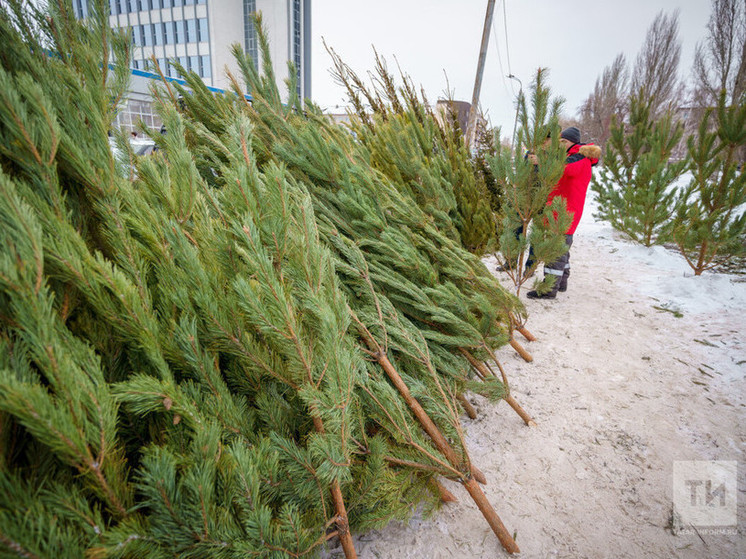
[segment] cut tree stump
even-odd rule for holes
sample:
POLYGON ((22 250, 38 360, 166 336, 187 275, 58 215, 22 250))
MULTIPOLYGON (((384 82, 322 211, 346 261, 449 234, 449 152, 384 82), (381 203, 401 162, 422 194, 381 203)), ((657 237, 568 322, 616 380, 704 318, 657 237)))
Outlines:
POLYGON ((512 337, 509 342, 515 351, 527 362, 532 362, 533 358, 529 352, 524 348, 512 337))
MULTIPOLYGON (((495 361, 501 372, 502 378, 507 394, 504 398, 513 410, 519 415, 526 425, 532 427, 538 425, 531 417, 517 402, 510 393, 510 388, 504 370, 498 361, 495 361)), ((488 367, 486 363, 481 362, 465 349, 461 348, 461 352, 467 359, 480 377, 485 378, 489 376, 496 376, 494 372, 488 367)))
POLYGON ((536 341, 537 338, 529 331, 523 326, 518 326, 515 328, 527 341, 532 342, 536 341))
POLYGON ((433 480, 433 483, 435 486, 442 502, 458 502, 458 498, 451 492, 441 483, 437 480, 433 480))
POLYGON ((460 394, 456 397, 464 409, 470 419, 476 419, 477 413, 473 406, 463 394, 460 394))
MULTIPOLYGON (((437 448, 456 469, 462 464, 456 454, 438 428, 419 403, 411 394, 406 384, 387 357, 378 343, 361 322, 357 320, 362 338, 368 347, 371 355, 377 360, 399 392, 437 448)), ((470 463, 470 476, 462 476, 460 481, 467 490, 505 550, 510 553, 519 553, 519 548, 507 530, 494 509, 487 499, 478 483, 477 472, 484 479, 483 474, 470 463)))

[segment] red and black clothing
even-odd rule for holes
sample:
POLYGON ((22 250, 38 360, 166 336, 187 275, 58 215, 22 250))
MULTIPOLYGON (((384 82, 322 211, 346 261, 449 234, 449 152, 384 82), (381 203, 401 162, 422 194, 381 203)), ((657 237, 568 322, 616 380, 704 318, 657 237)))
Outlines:
POLYGON ((592 166, 597 165, 600 155, 600 148, 592 144, 574 144, 568 149, 566 162, 563 174, 548 198, 547 204, 550 204, 555 197, 559 196, 565 199, 568 212, 573 215, 573 220, 566 233, 570 235, 574 234, 583 212, 586 195, 592 172, 592 166))
POLYGON ((555 262, 545 265, 544 271, 545 275, 554 275, 556 278, 549 296, 553 297, 557 291, 566 291, 570 270, 569 262, 570 254, 569 250, 573 242, 573 235, 582 216, 588 187, 591 179, 592 169, 598 162, 601 152, 600 148, 592 144, 573 144, 567 151, 567 157, 564 172, 554 189, 549 195, 547 205, 556 197, 559 196, 565 199, 568 213, 572 214, 572 222, 566 233, 566 243, 568 247, 568 251, 555 262))

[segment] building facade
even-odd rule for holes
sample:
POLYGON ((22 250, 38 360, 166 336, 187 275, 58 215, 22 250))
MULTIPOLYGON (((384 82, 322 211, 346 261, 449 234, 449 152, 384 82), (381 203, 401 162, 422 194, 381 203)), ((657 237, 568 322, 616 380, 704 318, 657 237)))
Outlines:
MULTIPOLYGON (((294 62, 297 74, 297 91, 301 99, 311 98, 311 0, 109 0, 111 27, 131 29, 133 47, 131 65, 134 71, 154 71, 153 56, 166 77, 178 78, 178 72, 171 62, 176 60, 186 69, 199 75, 208 86, 221 89, 230 87, 225 68, 239 78, 238 67, 231 52, 232 45, 237 43, 252 57, 255 63, 260 62, 256 34, 253 21, 254 14, 261 13, 268 36, 271 57, 282 98, 288 99, 284 81, 288 76, 288 61, 294 62)), ((73 7, 78 18, 85 18, 88 14, 88 0, 73 0, 73 7)))

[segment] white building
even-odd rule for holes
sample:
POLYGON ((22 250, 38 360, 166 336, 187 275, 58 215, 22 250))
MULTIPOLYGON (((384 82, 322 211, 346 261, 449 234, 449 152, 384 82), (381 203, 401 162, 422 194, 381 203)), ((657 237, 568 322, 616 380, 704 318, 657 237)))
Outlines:
MULTIPOLYGON (((151 57, 155 57, 165 76, 174 78, 178 77, 175 67, 171 67, 170 60, 176 60, 187 70, 197 73, 208 86, 223 89, 230 87, 225 68, 241 79, 237 65, 231 53, 231 46, 237 42, 258 63, 258 46, 252 15, 261 12, 268 36, 273 64, 280 91, 287 98, 284 81, 288 76, 288 60, 294 62, 297 73, 298 93, 302 99, 311 98, 311 0, 109 0, 111 27, 131 28, 133 41, 131 65, 135 75, 152 70, 151 57)), ((137 113, 146 114, 149 108, 143 106, 143 97, 148 91, 138 91, 138 80, 133 80, 133 99, 137 100, 137 113)), ((80 19, 88 15, 88 0, 72 0, 75 13, 80 19)))

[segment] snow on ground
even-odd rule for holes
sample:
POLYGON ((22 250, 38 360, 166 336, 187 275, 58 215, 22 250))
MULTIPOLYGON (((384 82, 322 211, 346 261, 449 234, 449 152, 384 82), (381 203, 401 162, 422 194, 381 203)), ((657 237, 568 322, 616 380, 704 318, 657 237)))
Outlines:
MULTIPOLYGON (((535 359, 526 364, 508 345, 496 354, 509 375, 513 395, 536 420, 538 427, 526 427, 505 403, 492 404, 477 396, 470 397, 478 410, 477 420, 464 420, 472 460, 487 475, 486 495, 527 558, 651 559, 656 558, 719 559, 746 557, 746 412, 746 284, 741 276, 708 273, 696 278, 681 256, 660 247, 646 248, 628 242, 606 224, 594 221, 590 200, 572 247, 572 273, 568 290, 553 301, 532 301, 521 295, 530 314, 527 327, 539 339, 531 343, 520 340, 535 359), (738 524, 721 529, 671 529, 674 461, 730 460, 738 463, 738 524)), ((460 501, 446 504, 433 519, 416 518, 407 525, 392 523, 386 529, 357 536, 356 544, 361 559, 386 558, 498 558, 507 557, 468 495, 458 484, 444 481, 460 501)), ((496 260, 487 258, 484 263, 494 271, 496 260)), ((497 275, 507 288, 509 281, 503 273, 497 275)), ((340 550, 330 550, 330 556, 342 555, 340 550)))

